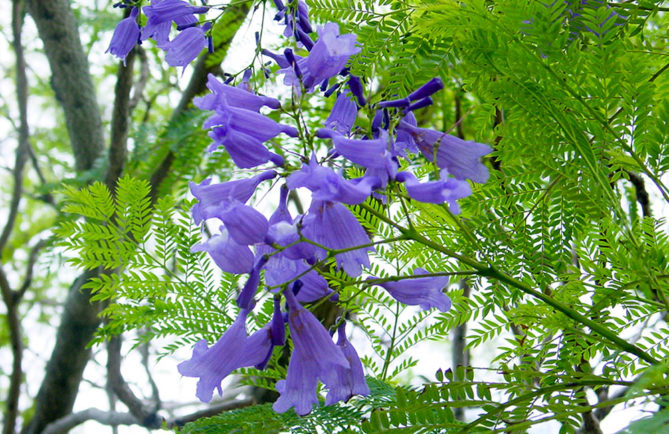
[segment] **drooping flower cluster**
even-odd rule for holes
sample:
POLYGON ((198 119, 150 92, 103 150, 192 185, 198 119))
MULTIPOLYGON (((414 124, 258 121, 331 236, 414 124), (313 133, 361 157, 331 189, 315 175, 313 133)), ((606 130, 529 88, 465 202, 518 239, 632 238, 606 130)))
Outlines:
MULTIPOLYGON (((293 407, 300 416, 309 413, 318 402, 317 385, 320 380, 327 389, 326 406, 368 392, 360 359, 347 337, 343 318, 337 322, 337 343, 318 319, 301 304, 325 300, 338 301, 338 295, 318 270, 332 261, 352 279, 360 277, 370 266, 369 252, 373 252, 375 243, 347 206, 361 204, 371 197, 386 201, 395 195, 407 195, 412 200, 438 204, 447 203, 453 214, 461 212, 457 201, 473 193, 468 181, 486 183, 489 171, 479 158, 491 152, 490 146, 461 139, 439 131, 418 127, 413 111, 432 104, 431 95, 444 87, 437 77, 403 98, 376 102, 371 108, 375 116, 367 130, 357 125, 359 107, 367 106, 362 79, 351 74, 346 66, 351 56, 361 51, 354 34, 340 34, 338 25, 331 22, 312 30, 305 2, 298 0, 285 5, 279 0, 274 1, 279 11, 276 18, 286 24, 286 32, 307 52, 300 56, 288 48, 281 54, 262 51, 274 60, 297 101, 318 90, 326 97, 335 96, 333 107, 322 128, 309 133, 303 123, 297 128, 271 119, 263 113, 283 108, 277 99, 252 93, 246 82, 236 88, 209 75, 207 85, 210 93, 193 101, 198 108, 212 112, 204 125, 213 141, 207 151, 224 150, 240 169, 265 168, 254 176, 214 184, 210 178, 189 187, 198 202, 191 211, 196 224, 214 223, 220 230, 192 250, 207 252, 223 272, 248 275, 235 303, 240 308, 237 319, 211 348, 205 341, 197 342, 191 359, 178 365, 181 375, 199 378, 197 397, 208 402, 225 377, 237 368, 253 366, 262 370, 270 360, 274 347, 284 345, 286 322, 294 345, 285 380, 276 383, 280 396, 273 408, 280 413, 293 407), (271 322, 249 336, 245 324, 259 297, 270 292, 275 306, 271 322), (257 190, 271 181, 279 185, 278 205, 269 218, 247 203, 257 190), (428 159, 441 170, 438 180, 421 181, 410 169, 415 159, 428 159), (307 211, 294 217, 288 209, 288 197, 299 189, 309 190, 311 202, 307 211), (280 134, 302 141, 303 155, 284 152, 275 142, 280 134), (351 179, 335 167, 358 167, 365 174, 351 179), (408 161, 408 168, 400 171, 400 160, 408 161)), ((180 0, 156 0, 142 9, 148 20, 143 30, 136 27, 137 8, 117 27, 110 51, 121 58, 130 51, 129 37, 154 38, 170 59, 189 57, 201 44, 184 31, 199 28, 193 14, 204 12, 180 0), (170 42, 169 33, 173 22, 182 32, 170 42), (177 45, 186 56, 170 55, 177 45)), ((443 291, 449 277, 431 275, 424 269, 416 268, 413 275, 388 279, 369 277, 357 281, 361 286, 378 285, 399 302, 427 309, 449 310, 452 302, 443 291)))
POLYGON ((186 67, 200 54, 205 47, 212 47, 212 40, 207 34, 211 27, 211 23, 207 22, 201 25, 195 15, 204 14, 209 10, 209 6, 194 6, 183 0, 151 0, 151 4, 143 7, 141 11, 147 18, 146 25, 140 29, 138 22, 139 8, 135 6, 128 6, 129 1, 117 3, 118 7, 132 7, 129 17, 122 20, 117 26, 107 51, 125 61, 126 57, 135 45, 147 39, 153 39, 158 47, 166 52, 166 61, 169 65, 186 67), (170 40, 170 34, 174 23, 179 34, 170 40))

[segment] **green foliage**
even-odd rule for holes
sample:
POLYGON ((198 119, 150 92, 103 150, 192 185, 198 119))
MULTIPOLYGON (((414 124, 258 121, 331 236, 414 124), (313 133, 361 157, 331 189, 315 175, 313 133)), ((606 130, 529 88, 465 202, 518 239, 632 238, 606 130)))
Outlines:
MULTIPOLYGON (((561 432, 576 432, 583 423, 583 414, 621 404, 646 408, 666 401, 669 328, 665 320, 669 304, 669 239, 666 220, 638 199, 645 193, 655 203, 669 200, 669 192, 662 179, 669 167, 669 78, 666 61, 668 18, 660 1, 618 2, 611 6, 600 2, 469 1, 359 1, 317 0, 308 2, 315 22, 338 21, 343 32, 354 31, 363 43, 361 54, 352 59, 351 72, 364 77, 371 102, 406 94, 437 74, 447 85, 432 107, 417 114, 421 126, 436 128, 495 146, 487 161, 492 176, 487 184, 473 185, 474 195, 460 201, 462 213, 456 217, 444 206, 412 202, 401 187, 391 183, 387 205, 375 199, 350 209, 377 244, 370 275, 386 278, 411 274, 415 266, 450 275, 453 308, 447 313, 427 312, 397 304, 384 290, 336 270, 332 256, 318 264, 350 319, 370 341, 372 352, 363 356, 373 394, 338 406, 317 408, 309 417, 274 413, 267 404, 227 412, 186 426, 184 432, 519 432, 546 421, 561 425, 561 432), (469 325, 466 343, 469 350, 494 347, 489 366, 473 358, 473 367, 456 367, 438 374, 437 381, 411 388, 405 385, 419 359, 410 352, 421 341, 446 341, 456 326, 469 325), (467 421, 457 420, 455 408, 468 408, 467 421), (608 392, 613 387, 627 388, 621 397, 608 392), (597 403, 587 396, 596 391, 597 403)), ((189 222, 186 203, 164 195, 151 210, 146 182, 124 177, 113 195, 100 183, 81 190, 66 188, 66 211, 78 217, 63 221, 57 235, 77 266, 110 270, 88 284, 99 300, 112 300, 103 314, 108 318, 96 342, 111 334, 138 328, 142 340, 170 336, 167 352, 203 337, 213 342, 235 316, 230 306, 239 282, 233 275, 218 275, 203 254, 189 252, 201 235, 189 222)), ((203 170, 199 156, 208 142, 205 134, 193 129, 203 116, 190 111, 159 135, 147 130, 135 153, 159 160, 172 151, 177 162, 169 183, 184 187, 187 179, 211 173, 220 166, 220 153, 203 170)), ((244 369, 245 383, 269 389, 285 375, 284 350, 275 350, 269 370, 244 369)), ((630 425, 629 432, 650 431, 667 423, 665 410, 630 425)), ((252 329, 271 316, 271 301, 261 298, 252 329)), ((320 125, 325 111, 306 114, 308 125, 320 125)), ((434 177, 435 167, 423 159, 419 174, 434 177)), ((130 172, 143 174, 143 165, 135 165, 130 172)), ((363 175, 349 168, 349 178, 363 175)))
POLYGON ((74 254, 68 260, 75 265, 90 269, 100 267, 106 269, 100 276, 92 279, 83 286, 94 293, 93 301, 110 300, 101 314, 106 319, 93 343, 100 343, 109 336, 132 330, 139 330, 138 343, 158 338, 170 337, 163 348, 166 353, 204 338, 211 342, 216 340, 234 316, 231 306, 238 284, 238 277, 224 273, 219 276, 202 252, 191 252, 191 248, 200 241, 200 231, 191 224, 187 203, 177 203, 173 197, 163 196, 151 208, 148 182, 129 177, 122 177, 113 196, 101 182, 80 190, 69 187, 65 189, 65 212, 76 214, 76 218, 63 221, 57 233, 61 245, 74 254))

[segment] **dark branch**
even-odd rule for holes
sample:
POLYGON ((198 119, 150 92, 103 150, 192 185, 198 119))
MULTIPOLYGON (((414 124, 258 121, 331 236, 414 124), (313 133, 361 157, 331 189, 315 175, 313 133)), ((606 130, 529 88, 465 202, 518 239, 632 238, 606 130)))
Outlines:
POLYGON ((130 93, 133 82, 133 67, 136 50, 133 49, 126 57, 125 63, 119 62, 117 73, 117 78, 115 88, 115 96, 111 124, 111 138, 108 156, 108 166, 105 181, 109 189, 113 191, 116 182, 121 175, 125 166, 127 151, 127 143, 129 124, 129 113, 130 93))
POLYGON ((72 11, 68 0, 54 0, 50 1, 26 0, 28 9, 37 26, 52 73, 52 85, 57 98, 64 110, 67 129, 75 158, 76 169, 82 171, 91 169, 104 148, 104 140, 101 115, 99 109, 86 55, 82 47, 76 19, 72 11))
MULTIPOLYGON (((21 0, 12 0, 12 21, 13 47, 16 59, 16 85, 20 119, 18 145, 16 152, 13 173, 13 189, 7 221, 0 235, 0 254, 4 249, 14 228, 23 189, 23 174, 29 151, 29 132, 27 116, 27 108, 28 90, 25 61, 22 44, 21 33, 23 22, 23 9, 21 0)), ((18 308, 20 297, 25 291, 16 292, 12 290, 2 267, 0 267, 0 288, 3 300, 6 306, 6 316, 10 337, 10 343, 13 359, 8 392, 5 405, 3 434, 11 434, 15 432, 22 375, 23 343, 18 308)))
POLYGON ((630 181, 633 185, 635 189, 637 202, 640 204, 642 211, 642 215, 645 217, 651 217, 652 215, 651 206, 648 192, 646 191, 644 181, 642 177, 630 171, 626 171, 630 181))
POLYGON ((159 428, 161 425, 161 421, 157 414, 158 408, 150 408, 144 404, 142 400, 136 397, 124 379, 121 373, 121 336, 114 336, 108 343, 107 349, 108 355, 107 370, 109 387, 115 394, 128 408, 131 414, 144 426, 150 428, 159 428))

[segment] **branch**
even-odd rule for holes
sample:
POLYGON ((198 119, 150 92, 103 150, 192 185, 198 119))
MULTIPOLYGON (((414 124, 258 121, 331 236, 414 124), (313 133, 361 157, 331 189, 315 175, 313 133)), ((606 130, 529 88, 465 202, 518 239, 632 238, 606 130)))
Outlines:
MULTIPOLYGON (((116 83, 115 88, 115 96, 111 124, 111 138, 108 156, 108 166, 105 181, 108 188, 113 191, 116 182, 121 175, 125 166, 127 151, 127 143, 129 124, 129 115, 130 93, 133 82, 133 67, 136 51, 134 48, 126 57, 125 62, 119 62, 118 66, 116 83)), ((126 15, 129 14, 129 8, 126 8, 126 15)))
POLYGON ((41 434, 58 434, 67 432, 76 426, 90 420, 93 420, 105 425, 132 425, 138 423, 136 418, 130 413, 107 412, 94 408, 90 408, 83 411, 71 414, 47 425, 41 434))
POLYGON ((46 245, 46 240, 40 240, 31 250, 29 256, 26 268, 26 274, 23 282, 16 295, 19 300, 22 299, 32 282, 33 273, 35 264, 40 250, 46 245))
POLYGON ((77 23, 68 0, 54 0, 50 1, 26 0, 29 12, 35 22, 47 56, 52 74, 52 85, 57 98, 64 111, 67 129, 75 159, 76 170, 82 171, 91 169, 104 148, 102 121, 93 83, 90 75, 88 61, 81 44, 77 23))
POLYGON ((108 377, 107 381, 111 389, 128 408, 131 414, 144 426, 150 428, 159 428, 161 425, 161 421, 157 414, 158 408, 148 408, 141 399, 137 398, 125 381, 121 373, 121 336, 115 336, 110 339, 107 346, 108 356, 107 369, 108 377))
MULTIPOLYGON (((42 434, 57 434, 64 433, 81 424, 92 419, 100 424, 113 426, 122 425, 139 425, 147 428, 151 428, 139 422, 135 416, 130 413, 112 412, 107 412, 94 408, 90 408, 80 412, 70 414, 46 426, 42 434)), ((206 417, 210 417, 222 412, 242 408, 253 404, 253 400, 244 400, 242 401, 224 402, 206 409, 198 411, 188 415, 164 421, 167 428, 181 427, 190 422, 206 417)))
MULTIPOLYGON (((23 24, 23 8, 20 0, 12 0, 12 21, 13 47, 16 59, 16 85, 20 119, 18 145, 15 156, 15 162, 13 172, 13 189, 7 221, 0 235, 0 255, 4 249, 14 228, 23 189, 23 172, 28 157, 29 141, 29 131, 27 117, 27 106, 28 90, 25 61, 21 39, 21 32, 23 24)), ((13 359, 9 386, 4 415, 3 434, 14 434, 18 412, 18 404, 23 374, 22 369, 23 349, 22 334, 18 309, 20 297, 25 291, 16 292, 12 290, 4 271, 0 266, 0 288, 7 311, 6 315, 10 337, 10 342, 13 359)))
POLYGON ((644 181, 642 177, 630 171, 626 171, 630 181, 633 185, 635 189, 637 202, 640 204, 642 211, 642 215, 645 217, 651 217, 652 213, 650 203, 648 192, 646 190, 644 181))
POLYGON ((22 13, 21 3, 17 0, 13 0, 12 9, 13 48, 16 56, 16 66, 17 72, 16 77, 17 99, 19 110, 20 122, 18 130, 19 134, 18 145, 15 156, 15 161, 14 168, 12 172, 14 185, 10 203, 7 221, 0 235, 0 253, 4 249, 8 241, 14 226, 23 189, 23 172, 28 156, 29 143, 28 145, 29 134, 27 116, 27 103, 28 93, 25 60, 21 43, 22 13))
MULTIPOLYGON (((466 346, 467 322, 465 322, 455 328, 452 347, 452 367, 462 366, 466 367, 470 366, 470 352, 466 346)), ((460 287, 463 291, 463 297, 469 298, 471 288, 467 282, 464 279, 460 281, 460 287)), ((464 407, 456 407, 454 410, 454 414, 457 420, 464 421, 464 407)))
POLYGON ((133 51, 139 56, 140 66, 140 76, 134 88, 134 91, 128 106, 129 112, 131 114, 143 97, 143 92, 149 77, 149 73, 148 58, 146 52, 142 46, 136 45, 133 51))

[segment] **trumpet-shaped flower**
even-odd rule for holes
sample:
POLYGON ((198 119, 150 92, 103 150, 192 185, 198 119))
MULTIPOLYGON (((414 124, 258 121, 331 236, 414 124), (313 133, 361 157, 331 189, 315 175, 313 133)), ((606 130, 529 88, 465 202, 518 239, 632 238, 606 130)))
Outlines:
POLYGON ((191 182, 189 184, 191 192, 199 202, 193 206, 192 212, 195 223, 198 224, 202 221, 220 215, 228 204, 232 202, 236 202, 245 203, 253 194, 260 183, 273 178, 277 175, 274 170, 268 170, 254 177, 246 179, 236 180, 215 184, 211 184, 211 179, 207 179, 198 184, 191 182))
POLYGON ((221 226, 221 234, 215 235, 210 238, 205 242, 196 245, 191 249, 193 252, 202 251, 207 251, 218 267, 222 270, 229 273, 240 274, 249 273, 253 266, 253 254, 248 246, 239 244, 230 237, 225 227, 221 226))
POLYGON ((121 20, 117 25, 115 29, 109 46, 106 51, 118 57, 123 60, 124 66, 126 63, 126 58, 128 54, 138 42, 140 37, 140 29, 136 20, 139 12, 138 8, 133 7, 129 16, 121 20))
MULTIPOLYGON (((347 208, 336 202, 313 200, 309 210, 304 220, 304 226, 303 233, 306 238, 333 250, 352 249, 335 255, 337 265, 345 271, 350 277, 356 277, 360 275, 363 267, 369 267, 370 264, 367 251, 373 251, 373 248, 368 246, 355 248, 370 243, 369 238, 360 224, 347 208)), ((315 254, 318 260, 325 258, 326 253, 323 249, 317 248, 315 254)))
POLYGON ((372 190, 380 185, 380 180, 373 177, 362 178, 357 180, 346 180, 329 168, 319 165, 313 156, 309 164, 303 166, 301 170, 292 173, 287 180, 287 184, 290 189, 295 189, 301 187, 305 187, 313 192, 312 199, 323 201, 331 201, 340 202, 348 204, 358 204, 362 202, 370 195, 372 190))
POLYGON ((454 214, 459 214, 460 210, 457 200, 469 196, 472 192, 468 182, 446 177, 448 175, 442 172, 442 180, 420 183, 413 174, 406 172, 402 172, 398 173, 396 179, 401 182, 404 182, 407 192, 412 199, 422 202, 440 204, 448 201, 450 210, 454 214))
POLYGON ((341 348, 342 352, 349 362, 350 367, 335 366, 334 371, 334 381, 328 385, 329 391, 326 397, 325 405, 331 405, 341 401, 347 402, 353 395, 369 395, 370 390, 366 383, 362 365, 358 355, 355 349, 347 339, 344 322, 339 327, 337 331, 338 335, 337 345, 341 348))
POLYGON ((265 96, 257 95, 242 88, 230 86, 223 83, 210 73, 208 76, 207 86, 211 93, 204 96, 194 98, 193 102, 195 106, 203 110, 214 110, 221 105, 226 103, 231 106, 245 109, 257 112, 261 107, 266 106, 276 110, 281 105, 277 99, 265 96))
POLYGON ((306 89, 310 90, 323 81, 335 76, 343 69, 351 55, 359 53, 361 49, 356 46, 356 36, 352 34, 339 35, 339 26, 335 23, 329 22, 317 30, 319 38, 311 50, 309 56, 297 60, 298 69, 302 74, 301 79, 293 66, 285 67, 279 71, 285 74, 284 84, 299 88, 300 80, 306 89))
POLYGON ((416 127, 403 121, 399 124, 399 129, 411 135, 420 150, 427 159, 432 161, 436 150, 436 164, 441 168, 447 169, 456 179, 470 179, 475 182, 482 183, 487 182, 489 175, 487 167, 480 162, 480 157, 488 154, 493 151, 490 146, 472 141, 466 141, 454 136, 435 130, 416 127))
MULTIPOLYGON (((419 305, 423 310, 428 310, 434 307, 443 312, 450 310, 451 306, 451 299, 441 291, 448 283, 448 276, 428 276, 420 278, 410 278, 397 281, 390 281, 376 284, 381 286, 394 298, 398 301, 407 305, 419 305)), ((421 268, 416 268, 413 275, 419 275, 428 274, 427 271, 421 268)))
POLYGON ((277 386, 280 396, 273 406, 274 410, 280 413, 284 412, 293 406, 298 414, 303 415, 309 413, 312 409, 313 404, 317 404, 316 389, 319 378, 326 386, 332 384, 336 381, 334 371, 337 367, 350 368, 350 364, 339 346, 335 345, 327 331, 313 314, 301 306, 291 291, 287 290, 283 292, 289 309, 288 322, 294 347, 289 364, 286 380, 278 381, 277 386))
POLYGON ((249 310, 242 309, 235 321, 215 344, 210 349, 205 340, 198 341, 193 350, 192 358, 179 364, 178 369, 183 376, 200 378, 197 385, 196 395, 202 402, 210 402, 215 388, 222 395, 221 381, 234 370, 246 366, 253 366, 262 362, 271 348, 271 336, 268 329, 262 329, 255 333, 251 337, 247 336, 245 324, 249 310))

